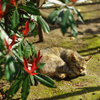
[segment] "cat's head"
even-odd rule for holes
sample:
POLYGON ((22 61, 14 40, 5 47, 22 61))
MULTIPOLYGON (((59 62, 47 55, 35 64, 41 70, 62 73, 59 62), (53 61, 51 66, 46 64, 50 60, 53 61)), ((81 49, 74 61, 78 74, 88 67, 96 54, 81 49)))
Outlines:
POLYGON ((73 71, 74 75, 77 75, 75 76, 80 75, 86 75, 86 70, 87 64, 91 57, 92 56, 88 56, 84 57, 80 55, 80 54, 75 51, 71 50, 67 50, 67 51, 62 59, 66 62, 70 69, 73 71))
POLYGON ((92 56, 86 56, 84 57, 80 55, 76 52, 75 52, 73 53, 72 53, 69 59, 68 66, 69 64, 69 66, 73 71, 74 73, 75 71, 76 75, 86 75, 86 70, 87 64, 91 57, 92 56))

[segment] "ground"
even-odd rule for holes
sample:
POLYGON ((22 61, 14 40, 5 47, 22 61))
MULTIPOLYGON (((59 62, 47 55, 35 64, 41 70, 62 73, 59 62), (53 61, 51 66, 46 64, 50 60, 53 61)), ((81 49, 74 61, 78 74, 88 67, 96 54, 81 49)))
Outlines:
MULTIPOLYGON (((40 84, 37 86, 31 86, 30 91, 30 93, 27 100, 100 100, 100 13, 99 9, 100 4, 96 4, 92 5, 78 6, 78 9, 80 9, 82 13, 85 20, 85 23, 83 24, 79 22, 78 23, 78 29, 77 27, 78 32, 79 32, 76 40, 69 38, 73 35, 70 34, 70 30, 68 30, 67 34, 63 36, 58 25, 50 25, 50 29, 51 29, 50 33, 48 34, 45 33, 45 41, 43 42, 38 42, 38 36, 35 37, 35 39, 32 35, 27 38, 29 41, 30 42, 34 44, 38 50, 44 48, 48 47, 57 46, 61 47, 75 50, 79 52, 81 56, 82 55, 85 56, 90 55, 92 56, 91 60, 88 62, 87 69, 87 75, 85 76, 81 76, 73 79, 69 79, 61 80, 54 78, 54 80, 57 86, 57 88, 50 88, 46 87, 41 84, 40 84)), ((0 82, 0 90, 2 90, 2 92, 0 93, 4 94, 6 91, 9 85, 8 83, 7 85, 4 76, 0 82)), ((19 91, 14 97, 13 100, 20 96, 20 95, 19 91)), ((3 96, 0 94, 1 98, 3 96)))

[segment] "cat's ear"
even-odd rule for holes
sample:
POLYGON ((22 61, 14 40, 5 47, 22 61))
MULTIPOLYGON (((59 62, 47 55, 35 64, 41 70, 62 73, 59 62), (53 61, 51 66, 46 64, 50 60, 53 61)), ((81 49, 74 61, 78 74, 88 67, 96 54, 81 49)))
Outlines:
POLYGON ((85 59, 85 61, 91 60, 89 59, 93 56, 87 56, 83 58, 85 59))
POLYGON ((72 60, 77 60, 77 58, 72 52, 71 57, 72 60))

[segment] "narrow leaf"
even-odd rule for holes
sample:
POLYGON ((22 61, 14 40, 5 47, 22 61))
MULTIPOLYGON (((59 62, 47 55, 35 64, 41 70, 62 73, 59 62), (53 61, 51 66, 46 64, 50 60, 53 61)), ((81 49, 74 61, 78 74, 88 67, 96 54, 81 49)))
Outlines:
POLYGON ((25 44, 24 56, 27 60, 28 59, 30 51, 30 46, 27 41, 25 44))
POLYGON ((29 25, 30 27, 29 33, 33 31, 35 28, 35 23, 33 23, 29 25))
POLYGON ((19 20, 19 14, 16 8, 15 11, 13 13, 12 18, 12 22, 11 20, 12 24, 12 29, 16 32, 18 28, 19 20))
POLYGON ((25 41, 23 41, 19 44, 18 48, 18 52, 19 56, 21 56, 22 57, 24 53, 23 48, 23 42, 25 41))
POLYGON ((84 21, 83 17, 79 11, 75 8, 73 8, 74 11, 78 17, 81 22, 84 23, 84 21))
POLYGON ((8 98, 10 98, 10 96, 14 96, 19 89, 22 85, 24 81, 25 75, 26 74, 22 74, 19 76, 18 77, 11 86, 7 93, 8 98))
POLYGON ((48 87, 55 88, 56 87, 54 81, 49 77, 39 73, 38 75, 34 75, 35 79, 41 83, 42 84, 48 87))
POLYGON ((50 13, 50 14, 48 18, 48 22, 52 24, 54 24, 54 20, 55 21, 59 11, 58 9, 54 10, 50 13))
POLYGON ((38 9, 35 8, 31 6, 32 7, 28 6, 20 6, 19 8, 23 9, 23 10, 27 11, 27 13, 35 15, 41 15, 41 14, 38 9))
POLYGON ((70 12, 69 8, 68 11, 67 9, 63 16, 62 21, 60 25, 62 33, 65 34, 67 30, 71 24, 69 18, 70 12))
POLYGON ((34 76, 30 75, 31 82, 34 87, 35 82, 34 81, 34 76))
POLYGON ((23 67, 24 66, 23 59, 20 58, 18 54, 15 50, 12 51, 14 55, 15 56, 17 61, 18 61, 18 64, 21 64, 19 65, 23 67))
POLYGON ((1 51, 0 54, 0 64, 4 63, 5 58, 4 57, 3 53, 1 51))
POLYGON ((28 96, 30 88, 30 77, 31 76, 27 75, 23 83, 21 92, 22 100, 26 100, 28 96))
POLYGON ((41 25, 42 29, 43 27, 44 32, 49 33, 50 31, 50 29, 48 25, 44 19, 40 16, 38 16, 38 20, 41 25))
POLYGON ((43 67, 45 64, 46 63, 41 63, 37 65, 39 66, 38 69, 36 70, 39 74, 40 72, 40 71, 43 67))
POLYGON ((4 69, 5 75, 8 81, 12 82, 14 75, 15 77, 18 71, 17 63, 16 62, 13 57, 12 57, 9 55, 8 54, 5 62, 5 71, 4 69))

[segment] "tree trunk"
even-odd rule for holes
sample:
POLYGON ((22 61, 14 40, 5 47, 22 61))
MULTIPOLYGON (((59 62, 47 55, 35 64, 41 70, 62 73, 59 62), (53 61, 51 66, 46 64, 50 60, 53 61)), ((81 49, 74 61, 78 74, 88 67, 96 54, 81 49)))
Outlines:
POLYGON ((43 29, 42 29, 40 24, 38 24, 38 29, 39 41, 42 42, 44 41, 44 34, 43 29))
POLYGON ((8 22, 8 18, 6 14, 4 17, 5 23, 4 22, 5 26, 5 32, 6 32, 9 37, 10 35, 10 34, 8 30, 8 24, 7 26, 8 22))
MULTIPOLYGON (((38 24, 38 29, 39 41, 42 42, 44 41, 44 33, 40 24, 38 24)), ((31 0, 38 5, 37 6, 38 8, 40 5, 40 0, 31 0)))

